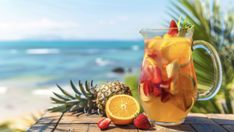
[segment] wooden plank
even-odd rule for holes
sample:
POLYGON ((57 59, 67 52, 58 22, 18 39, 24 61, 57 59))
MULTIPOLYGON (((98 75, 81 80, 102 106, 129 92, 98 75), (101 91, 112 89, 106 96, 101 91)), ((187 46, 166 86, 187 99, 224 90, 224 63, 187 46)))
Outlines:
POLYGON ((234 125, 234 115, 232 114, 207 114, 208 118, 212 120, 218 124, 234 125))
MULTIPOLYGON (((109 128, 106 130, 104 131, 107 132, 137 132, 138 130, 132 125, 122 126, 118 126, 118 127, 112 124, 111 124, 109 128)), ((102 132, 97 126, 96 124, 89 124, 89 127, 88 132, 102 132)))
MULTIPOLYGON (((208 115, 200 114, 189 114, 189 116, 185 119, 185 123, 182 124, 182 125, 166 127, 164 126, 155 126, 153 129, 149 130, 140 130, 136 129, 133 125, 121 126, 116 126, 113 124, 111 124, 109 129, 105 130, 108 132, 117 132, 121 131, 126 132, 161 132, 178 132, 189 131, 194 132, 192 131, 219 132, 223 132, 228 131, 233 132, 234 130, 234 115, 228 114, 230 115, 218 114, 206 114, 208 115)), ((91 115, 83 114, 79 116, 75 115, 71 113, 65 113, 62 117, 62 113, 53 113, 47 112, 43 117, 39 119, 37 123, 31 127, 28 131, 29 132, 33 131, 34 132, 49 132, 54 130, 55 128, 55 132, 69 131, 76 132, 101 132, 101 131, 97 126, 96 122, 97 123, 102 117, 101 117, 97 115, 91 115)))
POLYGON ((205 114, 191 113, 193 114, 189 114, 187 118, 185 119, 184 124, 214 124, 214 122, 213 121, 208 119, 208 118, 205 114))
POLYGON ((217 124, 213 121, 208 118, 207 115, 203 114, 199 114, 193 113, 195 114, 189 114, 189 115, 186 119, 184 124, 191 124, 192 127, 197 131, 215 132, 226 132, 226 130, 222 127, 217 124))
POLYGON ((45 123, 43 124, 52 123, 57 123, 62 114, 63 113, 57 112, 53 113, 49 112, 47 112, 37 121, 40 123, 45 123))
POLYGON ((234 125, 222 125, 223 128, 230 132, 234 132, 234 125))
MULTIPOLYGON (((97 126, 96 124, 89 124, 89 127, 87 132, 102 132, 97 126)), ((112 129, 112 126, 110 126, 110 128, 105 131, 108 131, 110 129, 112 129)))
POLYGON ((61 118, 60 123, 60 124, 67 123, 73 123, 88 124, 94 124, 98 122, 102 117, 103 119, 103 117, 96 115, 92 115, 84 114, 78 115, 80 116, 70 113, 65 113, 63 117, 61 118))
POLYGON ((138 129, 138 132, 155 132, 159 129, 156 128, 156 126, 154 126, 149 130, 144 130, 138 129))
POLYGON ((195 131, 190 125, 186 124, 181 124, 183 125, 173 126, 156 126, 155 129, 156 127, 155 131, 158 132, 195 132, 195 131))
POLYGON ((89 125, 87 124, 58 124, 58 125, 55 130, 54 132, 87 132, 88 130, 89 125))
POLYGON ((56 124, 48 124, 50 123, 46 124, 42 124, 38 123, 34 125, 29 129, 28 128, 27 132, 51 132, 56 126, 56 124))
POLYGON ((192 124, 192 126, 196 131, 201 132, 227 132, 224 128, 216 124, 192 124))
POLYGON ((59 120, 62 115, 62 113, 54 113, 46 112, 31 128, 26 131, 29 132, 50 132, 54 129, 55 129, 56 126, 59 121, 59 120))

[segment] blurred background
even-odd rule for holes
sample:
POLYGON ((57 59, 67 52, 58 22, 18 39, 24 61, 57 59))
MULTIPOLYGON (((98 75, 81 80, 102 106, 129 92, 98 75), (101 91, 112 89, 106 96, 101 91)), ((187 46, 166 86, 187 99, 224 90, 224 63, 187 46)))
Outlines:
MULTIPOLYGON (((55 84, 59 84, 64 87, 67 88, 70 80, 76 81, 81 80, 93 80, 97 83, 112 80, 120 80, 124 81, 133 87, 137 86, 138 75, 143 55, 143 40, 138 31, 143 28, 154 28, 167 27, 171 19, 177 19, 181 16, 183 18, 187 17, 195 26, 195 31, 194 40, 200 39, 205 40, 213 44, 219 53, 223 66, 223 78, 222 88, 218 95, 210 101, 204 102, 197 102, 192 111, 206 113, 233 113, 234 73, 234 4, 233 0, 194 0, 160 1, 148 0, 126 1, 122 0, 114 1, 102 0, 104 1, 92 0, 88 1, 80 0, 36 0, 32 1, 22 0, 1 0, 0 3, 0 130, 24 130, 50 106, 51 106, 49 97, 52 96, 52 91, 58 91, 55 84)), ((210 59, 207 54, 201 51, 194 53, 194 58, 199 84, 208 85, 212 82, 212 76, 213 72, 209 65, 210 59)))

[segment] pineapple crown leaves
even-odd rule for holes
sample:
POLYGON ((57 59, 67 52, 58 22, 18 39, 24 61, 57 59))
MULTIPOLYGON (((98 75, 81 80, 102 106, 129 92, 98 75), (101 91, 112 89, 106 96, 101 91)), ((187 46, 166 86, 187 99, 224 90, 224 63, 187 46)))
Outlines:
POLYGON ((49 111, 56 112, 64 112, 68 111, 75 112, 90 112, 96 107, 93 103, 93 101, 96 97, 96 95, 95 91, 96 85, 94 86, 92 80, 89 84, 89 81, 85 81, 85 85, 80 81, 78 82, 79 88, 80 89, 76 88, 75 83, 74 85, 73 81, 70 81, 70 84, 72 89, 74 93, 74 95, 71 94, 65 90, 60 86, 57 83, 57 86, 60 90, 63 93, 59 94, 54 92, 53 93, 55 97, 50 97, 52 101, 53 104, 57 104, 53 107, 48 109, 49 111))

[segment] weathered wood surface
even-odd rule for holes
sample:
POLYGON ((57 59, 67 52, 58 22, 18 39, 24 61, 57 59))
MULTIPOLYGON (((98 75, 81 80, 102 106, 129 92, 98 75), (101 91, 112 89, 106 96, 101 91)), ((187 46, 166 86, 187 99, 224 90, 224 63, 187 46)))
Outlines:
MULTIPOLYGON (((97 124, 98 120, 102 118, 97 115, 85 115, 87 114, 76 115, 69 113, 51 113, 47 112, 42 118, 38 120, 36 124, 31 127, 28 131, 29 132, 98 132, 102 131, 97 127, 97 124)), ((232 114, 189 114, 184 123, 180 125, 176 126, 167 127, 161 126, 156 126, 151 130, 146 131, 153 132, 207 132, 234 132, 234 115, 232 114)), ((104 131, 109 132, 144 132, 147 130, 142 130, 136 129, 133 125, 121 126, 116 126, 113 124, 111 124, 109 129, 104 131)))

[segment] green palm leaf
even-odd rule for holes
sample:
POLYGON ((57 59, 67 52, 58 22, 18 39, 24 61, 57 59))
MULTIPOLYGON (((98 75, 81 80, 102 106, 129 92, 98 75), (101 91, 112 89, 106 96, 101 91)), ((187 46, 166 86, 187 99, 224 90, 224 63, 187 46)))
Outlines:
MULTIPOLYGON (((193 110, 197 112, 210 112, 219 113, 223 112, 228 113, 233 113, 232 100, 232 95, 230 94, 231 88, 227 87, 231 82, 233 85, 234 75, 234 47, 234 37, 232 33, 234 29, 234 13, 232 9, 232 11, 228 11, 226 21, 222 22, 224 14, 221 15, 220 7, 216 0, 212 1, 205 1, 206 3, 202 3, 204 1, 200 0, 189 1, 187 0, 172 1, 171 7, 169 7, 169 11, 168 15, 174 18, 179 18, 180 15, 185 16, 195 25, 193 40, 204 40, 210 42, 216 49, 219 53, 223 66, 223 80, 222 89, 225 102, 221 104, 215 100, 221 99, 217 97, 208 102, 197 102, 193 110)), ((196 71, 198 82, 202 86, 210 86, 213 80, 213 75, 212 62, 210 57, 203 51, 194 51, 193 54, 194 63, 196 71)), ((200 87, 199 90, 201 92, 205 90, 204 87, 200 87)))

